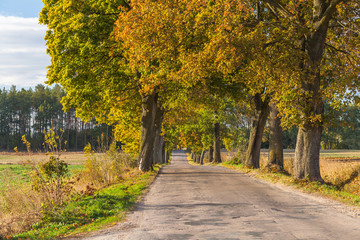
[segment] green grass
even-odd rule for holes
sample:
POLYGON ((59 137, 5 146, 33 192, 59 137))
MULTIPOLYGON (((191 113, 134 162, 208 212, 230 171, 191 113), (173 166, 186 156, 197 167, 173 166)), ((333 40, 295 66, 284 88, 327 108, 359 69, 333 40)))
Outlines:
POLYGON ((32 168, 28 165, 10 165, 4 164, 6 165, 0 165, 0 187, 4 187, 3 186, 4 183, 9 181, 9 179, 12 183, 16 183, 22 185, 28 183, 29 183, 29 172, 32 168))
POLYGON ((229 161, 219 164, 219 165, 224 167, 234 169, 244 173, 249 174, 257 178, 259 178, 269 182, 275 183, 279 183, 296 188, 305 192, 318 194, 328 198, 336 200, 352 206, 360 207, 360 197, 358 194, 354 194, 338 187, 330 184, 322 184, 318 182, 313 182, 306 180, 296 180, 288 174, 279 172, 267 172, 261 169, 251 169, 246 167, 242 164, 237 163, 232 161, 229 161))
POLYGON ((65 207, 49 213, 45 214, 42 220, 33 226, 33 230, 14 236, 13 239, 53 239, 60 236, 62 237, 85 232, 97 230, 111 223, 117 222, 124 218, 126 212, 130 211, 134 207, 136 202, 153 180, 157 172, 150 172, 135 176, 125 180, 121 183, 98 191, 92 196, 75 196, 72 201, 68 202, 65 207))
MULTIPOLYGON (((15 164, 0 164, 0 186, 1 188, 4 183, 6 177, 7 178, 11 177, 11 181, 15 183, 15 182, 21 184, 25 184, 29 183, 30 177, 29 179, 29 174, 31 170, 31 166, 29 165, 15 164)), ((69 165, 69 169, 71 172, 75 172, 84 168, 83 167, 82 165, 69 165)))

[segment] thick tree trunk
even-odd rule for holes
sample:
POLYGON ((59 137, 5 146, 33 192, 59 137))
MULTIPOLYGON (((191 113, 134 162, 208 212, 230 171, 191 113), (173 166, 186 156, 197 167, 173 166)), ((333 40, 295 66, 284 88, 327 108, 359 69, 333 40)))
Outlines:
POLYGON ((297 138, 297 143, 295 152, 294 169, 294 177, 297 179, 301 179, 308 178, 312 181, 318 181, 322 182, 323 181, 320 174, 319 160, 320 144, 322 132, 322 126, 307 126, 305 127, 300 127, 297 138))
POLYGON ((314 9, 314 26, 316 26, 314 31, 304 38, 303 50, 306 52, 309 58, 305 60, 302 66, 304 73, 304 78, 302 84, 302 89, 307 95, 304 94, 304 105, 301 114, 303 121, 298 133, 296 147, 294 165, 294 177, 297 179, 301 179, 308 178, 312 181, 318 181, 323 182, 320 172, 319 160, 321 139, 323 126, 322 120, 324 112, 324 106, 321 91, 321 82, 320 67, 325 46, 327 32, 331 13, 329 13, 327 20, 323 21, 321 15, 325 13, 326 4, 324 2, 314 9))
POLYGON ((245 165, 251 168, 259 168, 260 164, 260 154, 262 138, 264 130, 269 113, 269 99, 268 97, 263 101, 260 94, 256 94, 254 97, 255 109, 255 113, 252 122, 252 126, 250 132, 249 142, 248 147, 246 154, 245 165))
POLYGON ((194 162, 197 163, 199 162, 199 158, 198 154, 195 154, 194 157, 194 162))
POLYGON ((142 97, 142 119, 140 147, 140 150, 138 162, 139 166, 139 170, 144 171, 148 171, 152 169, 153 160, 154 152, 154 146, 156 135, 156 123, 160 120, 156 118, 161 115, 157 113, 158 107, 158 95, 155 91, 154 93, 142 97))
POLYGON ((283 169, 283 150, 282 133, 281 120, 279 116, 278 115, 279 113, 275 104, 271 104, 270 107, 270 127, 269 148, 269 156, 266 165, 267 168, 271 168, 275 167, 278 171, 283 169))
POLYGON ((218 117, 216 113, 215 112, 214 119, 215 117, 214 130, 214 158, 213 162, 217 163, 221 163, 221 146, 220 129, 220 124, 218 121, 218 117))
POLYGON ((213 162, 214 156, 214 152, 213 147, 211 144, 209 147, 209 162, 213 162))

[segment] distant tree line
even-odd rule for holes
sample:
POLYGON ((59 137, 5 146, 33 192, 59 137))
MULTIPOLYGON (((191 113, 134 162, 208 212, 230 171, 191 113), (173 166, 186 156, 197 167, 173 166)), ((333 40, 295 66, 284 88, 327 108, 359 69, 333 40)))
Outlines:
POLYGON ((43 85, 38 85, 33 89, 25 89, 17 90, 15 85, 8 90, 4 89, 0 91, 0 150, 5 151, 11 151, 16 147, 20 150, 26 150, 21 139, 24 134, 30 143, 33 151, 38 151, 43 150, 44 134, 51 129, 60 135, 61 134, 67 150, 82 150, 88 142, 95 146, 101 141, 106 147, 112 137, 112 127, 105 124, 99 124, 94 120, 86 123, 77 117, 74 110, 64 112, 60 101, 65 94, 64 90, 59 85, 55 85, 52 89, 43 85))

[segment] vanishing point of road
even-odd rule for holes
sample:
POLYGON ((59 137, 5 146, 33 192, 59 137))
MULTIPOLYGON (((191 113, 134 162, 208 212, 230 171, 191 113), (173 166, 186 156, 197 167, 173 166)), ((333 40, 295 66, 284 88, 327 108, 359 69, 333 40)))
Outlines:
POLYGON ((130 214, 126 222, 120 223, 111 228, 96 233, 86 238, 90 240, 111 240, 115 239, 128 240, 165 240, 205 239, 238 240, 263 239, 290 240, 294 239, 319 240, 331 239, 342 240, 355 240, 360 239, 360 217, 357 213, 352 212, 342 205, 328 200, 299 192, 289 188, 264 182, 236 171, 220 167, 208 166, 193 166, 188 164, 185 153, 181 151, 175 151, 172 157, 172 164, 163 168, 143 200, 134 212, 130 214))

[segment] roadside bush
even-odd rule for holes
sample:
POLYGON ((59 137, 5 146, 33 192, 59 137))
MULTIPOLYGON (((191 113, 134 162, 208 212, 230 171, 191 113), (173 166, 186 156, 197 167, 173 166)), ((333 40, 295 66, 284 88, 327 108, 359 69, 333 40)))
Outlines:
MULTIPOLYGON (((136 168, 137 162, 135 158, 130 155, 123 152, 118 149, 115 142, 110 145, 109 149, 104 151, 104 148, 102 147, 96 152, 92 149, 91 145, 89 144, 83 149, 88 158, 86 162, 83 177, 87 179, 97 187, 108 186, 115 183, 119 181, 123 178, 122 176, 125 172, 129 172, 131 169, 136 168)), ((103 146, 102 143, 100 146, 103 146)))
MULTIPOLYGON (((71 181, 70 174, 67 163, 60 159, 61 153, 66 150, 62 148, 62 137, 63 131, 60 132, 60 135, 56 135, 54 131, 51 130, 45 134, 44 148, 48 150, 49 159, 45 162, 37 163, 33 161, 29 161, 32 167, 31 182, 32 187, 43 199, 43 207, 45 211, 50 211, 54 208, 62 205, 65 199, 71 195, 74 182, 71 181)), ((23 135, 23 142, 28 146, 28 150, 30 153, 30 144, 23 135)))

